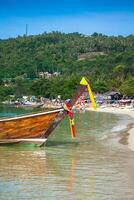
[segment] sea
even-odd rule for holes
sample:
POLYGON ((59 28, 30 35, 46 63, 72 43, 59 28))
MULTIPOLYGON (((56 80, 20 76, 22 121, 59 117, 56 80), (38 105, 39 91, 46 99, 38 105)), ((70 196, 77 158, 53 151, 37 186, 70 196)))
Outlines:
MULTIPOLYGON (((45 145, 41 148, 31 144, 0 145, 0 200, 58 200, 62 199, 67 200, 134 200, 134 153, 125 145, 119 142, 124 129, 126 129, 127 125, 132 122, 131 117, 123 115, 117 115, 113 114, 88 111, 89 112, 77 112, 74 114, 75 124, 76 138, 72 140, 70 132, 69 122, 67 117, 62 121, 49 137, 45 145)), ((13 116, 26 113, 36 112, 39 110, 34 110, 30 108, 10 107, 12 106, 0 106, 0 116, 13 116)))

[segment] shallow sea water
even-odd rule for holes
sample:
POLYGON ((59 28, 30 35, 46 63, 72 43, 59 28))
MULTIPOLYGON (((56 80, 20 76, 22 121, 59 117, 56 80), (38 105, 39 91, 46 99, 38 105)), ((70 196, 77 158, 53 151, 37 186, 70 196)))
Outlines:
POLYGON ((49 138, 45 146, 41 148, 30 145, 8 145, 0 146, 0 200, 28 199, 35 200, 52 200, 58 200, 60 199, 69 200, 134 200, 134 175, 133 171, 134 167, 134 154, 125 146, 118 143, 119 135, 118 137, 118 132, 114 132, 123 124, 127 123, 132 120, 127 116, 123 116, 104 113, 87 112, 85 113, 79 113, 75 115, 76 133, 76 139, 72 140, 70 134, 68 120, 66 117, 49 138))

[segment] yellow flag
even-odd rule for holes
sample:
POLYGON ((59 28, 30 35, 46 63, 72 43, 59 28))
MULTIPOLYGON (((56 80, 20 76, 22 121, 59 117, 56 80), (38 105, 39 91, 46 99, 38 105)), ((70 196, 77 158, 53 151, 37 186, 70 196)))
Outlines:
POLYGON ((87 82, 87 80, 83 77, 81 81, 80 82, 81 85, 86 85, 88 90, 89 95, 91 102, 92 106, 94 109, 95 111, 96 109, 96 102, 95 102, 93 94, 91 88, 89 84, 89 82, 87 82))

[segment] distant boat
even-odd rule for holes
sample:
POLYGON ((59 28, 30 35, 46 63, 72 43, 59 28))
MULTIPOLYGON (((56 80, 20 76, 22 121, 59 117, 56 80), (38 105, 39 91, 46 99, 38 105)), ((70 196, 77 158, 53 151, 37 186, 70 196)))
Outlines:
POLYGON ((0 119, 0 144, 11 143, 34 143, 40 146, 44 144, 51 133, 57 126, 68 112, 71 112, 71 109, 75 104, 78 99, 87 88, 88 85, 82 82, 81 82, 73 98, 67 102, 67 106, 65 107, 68 107, 70 111, 69 111, 64 108, 57 109, 52 111, 33 113, 35 114, 30 114, 13 117, 9 117, 3 118, 0 119))
POLYGON ((21 105, 22 106, 33 107, 37 108, 35 107, 40 107, 44 104, 42 103, 32 102, 28 101, 24 101, 21 105))

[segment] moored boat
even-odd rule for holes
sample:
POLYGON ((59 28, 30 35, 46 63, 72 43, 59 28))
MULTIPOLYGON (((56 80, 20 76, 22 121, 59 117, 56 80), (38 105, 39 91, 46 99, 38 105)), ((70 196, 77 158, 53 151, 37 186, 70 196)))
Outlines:
POLYGON ((26 142, 30 142, 40 144, 46 141, 47 138, 43 136, 45 132, 48 128, 49 126, 52 122, 57 116, 60 112, 63 112, 63 109, 59 109, 53 111, 36 113, 32 114, 25 115, 14 117, 12 117, 0 119, 0 143, 9 143, 26 142))
POLYGON ((71 110, 72 108, 75 104, 78 99, 86 89, 88 89, 90 98, 93 105, 94 106, 96 105, 95 104, 93 96, 90 88, 89 85, 85 79, 81 79, 83 80, 80 83, 80 85, 76 91, 74 97, 65 103, 64 107, 60 109, 53 110, 53 111, 42 112, 31 114, 13 117, 4 118, 0 119, 0 144, 9 143, 23 143, 21 142, 34 143, 39 145, 39 146, 43 145, 46 141, 48 137, 61 121, 67 113, 69 118, 72 135, 73 138, 75 136, 74 129, 73 115, 71 110))

